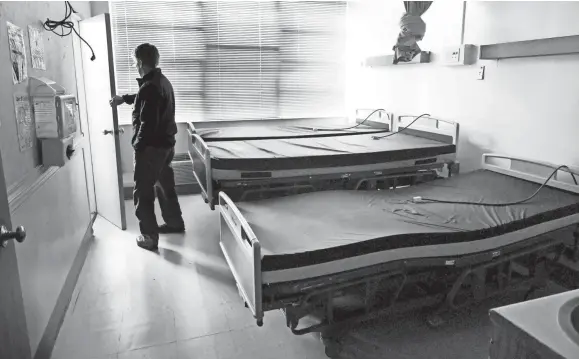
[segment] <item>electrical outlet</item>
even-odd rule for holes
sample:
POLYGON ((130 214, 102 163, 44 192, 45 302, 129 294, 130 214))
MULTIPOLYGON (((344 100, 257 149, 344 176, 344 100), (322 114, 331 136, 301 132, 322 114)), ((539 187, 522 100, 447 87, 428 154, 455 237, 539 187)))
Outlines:
POLYGON ((471 65, 475 63, 477 59, 478 53, 477 54, 478 48, 474 45, 466 44, 461 45, 446 47, 442 50, 442 59, 444 64, 449 66, 466 65, 471 65))
POLYGON ((477 80, 484 80, 485 76, 485 66, 480 66, 478 70, 477 80))
POLYGON ((459 63, 460 59, 460 52, 459 50, 457 51, 453 51, 451 55, 451 61, 454 63, 459 63))

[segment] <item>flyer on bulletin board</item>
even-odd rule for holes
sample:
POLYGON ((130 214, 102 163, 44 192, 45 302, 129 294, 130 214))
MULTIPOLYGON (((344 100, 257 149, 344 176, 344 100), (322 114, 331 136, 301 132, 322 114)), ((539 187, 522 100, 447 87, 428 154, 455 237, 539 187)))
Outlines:
POLYGON ((40 29, 29 25, 28 27, 29 37, 31 56, 32 68, 37 69, 46 70, 45 53, 42 33, 40 29))
POLYGON ((17 130, 17 134, 19 143, 20 151, 23 152, 33 147, 33 126, 32 115, 29 97, 27 94, 14 94, 14 99, 17 130))
POLYGON ((11 61, 13 82, 15 84, 21 83, 28 78, 27 69, 26 53, 23 30, 19 27, 7 21, 10 57, 11 61))

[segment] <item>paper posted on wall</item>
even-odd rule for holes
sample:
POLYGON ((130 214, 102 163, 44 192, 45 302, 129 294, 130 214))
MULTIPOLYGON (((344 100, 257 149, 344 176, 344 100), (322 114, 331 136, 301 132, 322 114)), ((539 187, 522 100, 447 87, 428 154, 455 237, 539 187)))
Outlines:
POLYGON ((42 33, 41 30, 32 26, 28 26, 31 55, 32 67, 36 69, 46 70, 45 57, 45 53, 42 33))
POLYGON ((7 21, 9 46, 11 63, 12 67, 13 83, 16 84, 23 82, 28 78, 27 71, 27 67, 26 52, 24 40, 24 34, 21 28, 7 21))
POLYGON ((33 147, 33 126, 32 115, 29 96, 25 94, 14 94, 15 111, 16 117, 17 132, 20 150, 22 152, 27 150, 33 147))

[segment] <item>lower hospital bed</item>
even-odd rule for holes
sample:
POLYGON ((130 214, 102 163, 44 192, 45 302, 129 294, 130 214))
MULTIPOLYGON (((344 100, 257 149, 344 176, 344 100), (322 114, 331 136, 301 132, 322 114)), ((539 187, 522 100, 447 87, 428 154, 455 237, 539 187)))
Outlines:
MULTIPOLYGON (((215 140, 207 141, 198 134, 190 133, 189 153, 193 162, 194 174, 200 186, 203 198, 213 210, 218 203, 218 193, 222 191, 233 199, 242 201, 271 195, 275 193, 297 193, 318 190, 349 188, 354 189, 361 186, 373 186, 380 180, 400 180, 413 181, 417 178, 435 176, 437 172, 448 166, 449 172, 456 171, 455 161, 458 138, 458 123, 425 117, 410 128, 402 128, 414 120, 415 116, 399 116, 396 124, 392 122, 390 128, 404 129, 402 133, 358 133, 345 136, 332 136, 265 139, 242 139, 221 141, 215 140)), ((260 129, 257 133, 269 130, 260 129)))
POLYGON ((579 170, 559 171, 530 201, 521 204, 504 206, 416 202, 416 198, 434 198, 443 200, 500 203, 519 200, 536 191, 556 166, 497 155, 483 155, 483 169, 474 172, 435 180, 390 191, 325 191, 257 201, 235 203, 223 192, 219 193, 220 215, 220 245, 244 302, 252 312, 259 326, 263 325, 264 312, 279 309, 285 312, 288 327, 297 335, 313 332, 321 332, 328 356, 334 356, 340 329, 345 324, 390 313, 429 307, 427 319, 431 325, 443 324, 444 313, 515 287, 533 289, 541 286, 547 280, 549 267, 571 245, 577 251, 579 212, 579 188, 570 172, 579 177, 579 170), (310 321, 312 325, 300 326, 302 320, 310 321))

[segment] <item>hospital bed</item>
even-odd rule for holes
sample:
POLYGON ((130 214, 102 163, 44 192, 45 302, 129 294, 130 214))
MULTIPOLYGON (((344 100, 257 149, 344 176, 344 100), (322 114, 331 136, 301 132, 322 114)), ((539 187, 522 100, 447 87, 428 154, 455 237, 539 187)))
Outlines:
POLYGON ((193 162, 194 174, 200 186, 202 196, 212 209, 218 204, 218 193, 222 191, 234 200, 244 200, 323 190, 347 188, 352 189, 365 186, 375 187, 379 183, 386 182, 388 187, 434 178, 446 168, 448 173, 459 171, 456 156, 459 128, 457 123, 425 116, 410 127, 406 128, 417 116, 406 116, 390 117, 389 129, 404 130, 399 133, 382 131, 377 133, 372 130, 328 136, 325 131, 317 131, 309 137, 272 137, 280 127, 257 127, 251 130, 241 127, 220 134, 227 138, 223 142, 219 137, 203 138, 199 133, 189 132, 189 154, 193 162), (236 131, 248 136, 247 131, 262 135, 267 139, 249 139, 235 136, 236 131))
POLYGON ((428 324, 439 325, 448 312, 513 288, 533 289, 545 284, 550 266, 573 241, 576 252, 579 235, 579 187, 573 179, 579 178, 579 169, 560 169, 529 202, 506 206, 482 206, 480 202, 495 204, 522 199, 537 190, 557 165, 499 155, 485 154, 481 170, 387 191, 324 191, 285 197, 236 203, 223 192, 219 193, 220 231, 220 246, 236 282, 240 295, 261 327, 265 312, 280 309, 285 312, 288 327, 297 335, 315 332, 322 333, 328 356, 334 355, 340 331, 346 324, 383 315, 427 308, 428 324), (433 203, 424 200, 433 197, 440 200, 473 201, 480 205, 433 203), (311 325, 299 327, 302 320, 313 321, 311 325))

